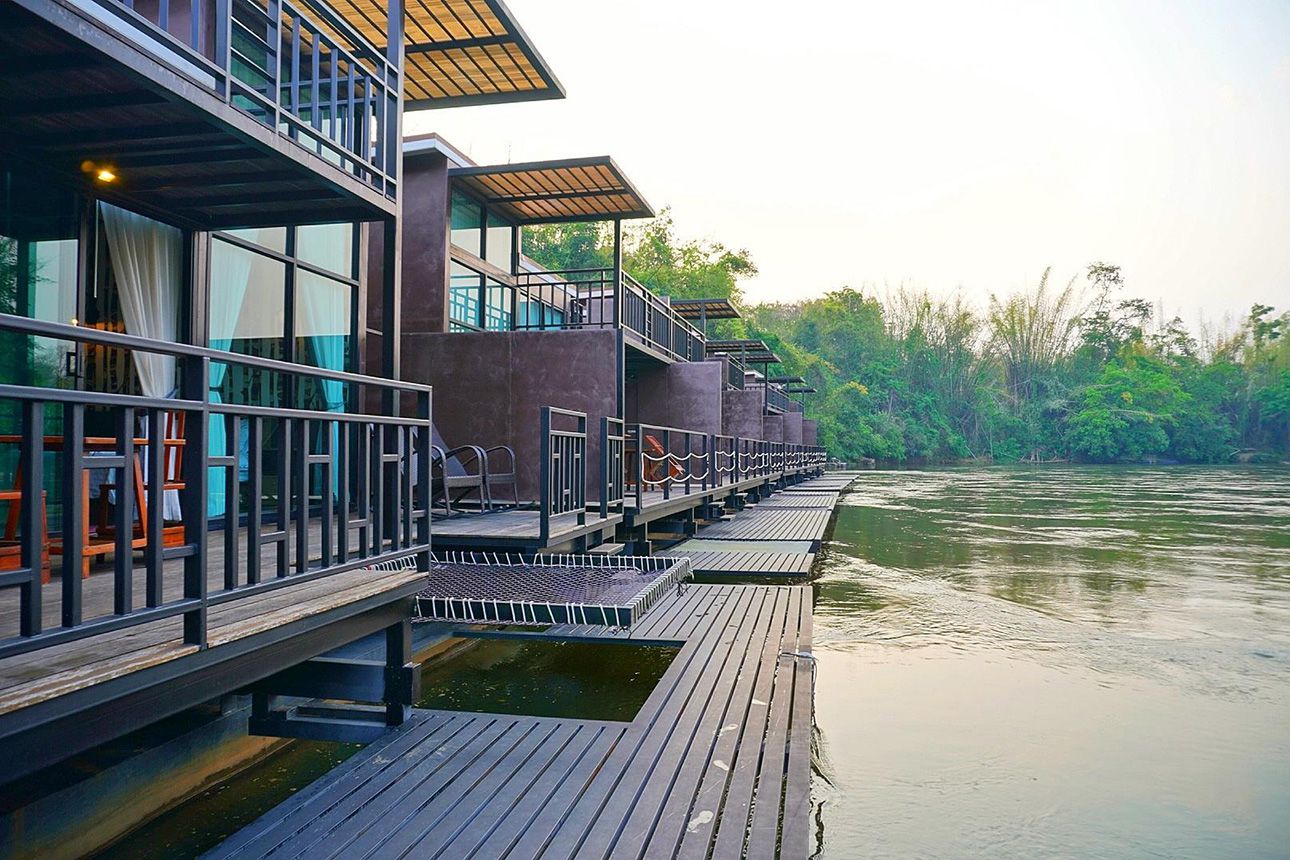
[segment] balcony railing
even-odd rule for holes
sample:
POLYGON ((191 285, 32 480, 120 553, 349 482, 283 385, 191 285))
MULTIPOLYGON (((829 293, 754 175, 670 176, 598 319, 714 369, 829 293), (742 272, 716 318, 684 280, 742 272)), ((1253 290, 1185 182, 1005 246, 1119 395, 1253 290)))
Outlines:
POLYGON ((36 337, 158 356, 175 363, 179 386, 171 398, 0 383, 0 412, 18 415, 20 432, 2 440, 17 449, 16 492, 9 495, 20 551, 17 565, 0 574, 0 591, 18 590, 18 634, 0 640, 0 658, 182 615, 184 643, 205 648, 209 608, 277 589, 302 586, 328 576, 407 558, 428 571, 430 547, 430 387, 79 327, 0 314, 0 340, 18 347, 36 337), (408 416, 219 402, 212 394, 212 363, 249 369, 285 393, 279 402, 297 405, 305 388, 326 384, 348 390, 351 405, 393 398, 411 407, 408 416), (87 552, 114 556, 112 606, 90 606, 82 598, 82 571, 89 564, 87 552), (107 470, 115 492, 112 535, 89 532, 90 475, 107 470), (42 589, 42 555, 52 531, 48 514, 60 514, 61 575, 59 584, 42 589), (42 628, 42 598, 59 599, 62 625, 49 631, 42 628), (166 496, 177 484, 181 519, 166 523, 166 496), (225 489, 223 511, 212 512, 208 488, 219 481, 225 489), (172 448, 182 450, 181 474, 165 474, 172 448), (115 435, 96 439, 86 436, 87 417, 115 435), (143 592, 136 595, 134 552, 142 550, 143 592), (222 436, 228 443, 212 445, 212 435, 222 436))
POLYGON ((385 52, 368 41, 320 0, 149 0, 88 0, 92 7, 103 11, 98 17, 197 85, 386 196, 393 199, 398 149, 399 69, 388 62, 385 52))
POLYGON ((596 328, 622 329, 640 343, 678 361, 702 361, 705 356, 705 336, 691 324, 674 312, 666 299, 658 296, 625 272, 616 286, 612 268, 590 268, 535 272, 521 272, 516 279, 514 323, 515 330, 534 330, 596 328))
POLYGON ((765 385, 766 399, 766 406, 768 411, 773 411, 779 413, 785 413, 791 410, 792 402, 786 393, 781 389, 774 385, 765 385))

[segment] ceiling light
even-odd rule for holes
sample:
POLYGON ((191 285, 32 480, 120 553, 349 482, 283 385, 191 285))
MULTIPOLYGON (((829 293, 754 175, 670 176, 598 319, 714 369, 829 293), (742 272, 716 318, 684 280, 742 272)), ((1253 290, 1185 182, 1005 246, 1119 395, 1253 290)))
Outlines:
POLYGON ((96 177, 100 182, 109 183, 114 181, 117 177, 114 172, 107 168, 101 168, 96 172, 96 177))

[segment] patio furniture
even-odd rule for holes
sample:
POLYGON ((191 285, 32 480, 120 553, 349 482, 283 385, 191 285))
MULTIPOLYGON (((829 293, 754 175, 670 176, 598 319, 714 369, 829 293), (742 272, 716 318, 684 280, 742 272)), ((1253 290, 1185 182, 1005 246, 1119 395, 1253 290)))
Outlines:
MULTIPOLYGON (((17 532, 23 500, 22 491, 16 487, 10 490, 0 490, 0 502, 9 502, 9 508, 6 518, 3 538, 0 541, 0 571, 16 571, 21 565, 21 543, 18 539, 17 532)), ((47 491, 41 491, 41 553, 40 562, 42 583, 48 583, 51 578, 51 569, 48 534, 47 491)))
MULTIPOLYGON (((114 437, 84 437, 82 448, 84 479, 82 483, 81 504, 82 576, 88 579, 90 570, 90 559, 115 552, 115 542, 95 532, 90 532, 90 473, 96 469, 92 462, 94 453, 110 454, 117 451, 119 441, 114 437)), ((140 453, 148 440, 137 438, 133 440, 135 487, 142 486, 142 472, 140 453)), ((43 439, 43 449, 47 452, 62 452, 66 441, 62 435, 46 435, 43 439)), ((58 537, 48 541, 49 552, 54 555, 63 555, 64 545, 62 538, 58 537)), ((24 438, 20 435, 6 434, 0 436, 0 444, 21 444, 24 438)), ((21 487, 21 468, 15 471, 14 489, 21 487)), ((144 521, 141 517, 137 523, 140 529, 144 521)))
POLYGON ((515 453, 509 446, 494 446, 486 448, 471 444, 448 448, 435 426, 433 433, 431 476, 431 511, 441 504, 443 516, 451 516, 462 511, 455 511, 453 506, 473 495, 477 498, 480 513, 497 509, 493 495, 493 487, 510 484, 512 488, 512 500, 504 507, 518 507, 519 502, 515 471, 515 453))
MULTIPOLYGON (((183 490, 186 485, 182 480, 182 464, 185 442, 186 412, 165 412, 163 424, 163 492, 172 492, 183 490)), ((147 540, 143 524, 147 522, 147 486, 144 480, 144 469, 136 468, 134 475, 134 496, 139 514, 133 530, 132 548, 139 549, 146 547, 147 540)), ((115 491, 117 485, 110 483, 99 484, 97 534, 105 539, 115 540, 115 531, 109 515, 111 504, 110 494, 115 491)), ((162 545, 168 548, 182 545, 184 541, 184 526, 181 520, 167 518, 162 530, 162 545)))

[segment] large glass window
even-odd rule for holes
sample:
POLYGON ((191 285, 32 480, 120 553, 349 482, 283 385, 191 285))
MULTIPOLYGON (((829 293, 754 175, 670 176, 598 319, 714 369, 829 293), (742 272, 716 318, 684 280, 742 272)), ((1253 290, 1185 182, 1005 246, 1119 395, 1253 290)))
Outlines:
POLYGON ((483 323, 481 316, 481 298, 482 276, 468 268, 454 261, 451 265, 450 278, 449 315, 453 329, 458 331, 483 328, 483 323))
POLYGON ((482 256, 483 211, 481 205, 462 193, 454 192, 451 198, 451 231, 450 235, 452 244, 476 256, 482 256))
POLYGON ((513 250, 514 226, 490 212, 488 216, 488 225, 485 238, 486 242, 485 259, 494 266, 509 274, 513 272, 513 265, 512 254, 513 250))
POLYGON ((355 226, 349 223, 300 226, 297 230, 296 243, 296 255, 299 260, 324 269, 342 277, 351 278, 355 277, 353 252, 354 246, 355 226))
POLYGON ((487 282, 484 327, 489 330, 496 331, 510 331, 513 327, 513 321, 512 298, 513 288, 498 282, 490 278, 487 282))

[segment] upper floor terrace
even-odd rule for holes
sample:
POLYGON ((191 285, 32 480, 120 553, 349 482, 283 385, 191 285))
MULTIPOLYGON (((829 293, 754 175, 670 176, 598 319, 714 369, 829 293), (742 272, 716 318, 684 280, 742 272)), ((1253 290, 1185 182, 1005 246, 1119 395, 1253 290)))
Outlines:
POLYGON ((0 134, 0 151, 73 176, 114 202, 174 223, 204 229, 314 222, 381 220, 395 215, 401 167, 401 120, 403 109, 561 96, 561 87, 503 5, 495 0, 415 0, 378 3, 373 0, 15 0, 0 7, 0 114, 7 120, 0 134))
POLYGON ((622 331, 626 343, 640 353, 663 362, 705 360, 704 332, 666 297, 658 295, 625 270, 622 263, 622 220, 653 216, 653 210, 609 156, 489 167, 465 166, 450 168, 451 186, 449 329, 459 331, 529 331, 603 329, 622 331), (613 265, 554 269, 544 268, 522 254, 522 230, 526 226, 575 221, 611 221, 614 233, 613 265))

